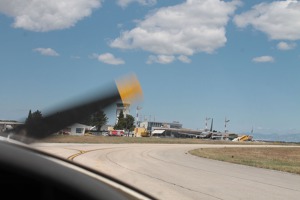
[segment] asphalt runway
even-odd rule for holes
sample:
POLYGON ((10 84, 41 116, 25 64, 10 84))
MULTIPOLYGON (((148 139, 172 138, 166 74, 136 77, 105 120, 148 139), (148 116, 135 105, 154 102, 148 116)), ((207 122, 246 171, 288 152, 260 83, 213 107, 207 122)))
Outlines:
POLYGON ((197 157, 189 154, 188 151, 192 149, 211 147, 222 147, 226 145, 184 144, 58 144, 42 143, 33 145, 37 148, 43 150, 88 166, 94 169, 98 170, 136 187, 160 199, 166 200, 203 199, 213 200, 218 199, 234 200, 238 199, 247 200, 267 200, 284 199, 295 200, 300 198, 300 175, 234 164, 202 158, 197 157))

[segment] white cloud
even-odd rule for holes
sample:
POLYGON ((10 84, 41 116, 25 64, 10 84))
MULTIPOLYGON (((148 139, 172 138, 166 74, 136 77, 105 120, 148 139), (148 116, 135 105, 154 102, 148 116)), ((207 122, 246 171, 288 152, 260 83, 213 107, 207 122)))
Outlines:
POLYGON ((38 52, 42 55, 49 56, 59 56, 59 55, 56 51, 51 48, 36 48, 32 50, 38 52))
POLYGON ((235 9, 239 5, 239 1, 226 2, 219 0, 188 0, 184 3, 173 6, 164 7, 157 10, 146 16, 144 20, 138 22, 136 27, 131 30, 125 31, 121 33, 121 36, 113 40, 110 44, 111 47, 123 49, 140 49, 151 52, 158 55, 181 55, 188 56, 200 52, 212 53, 217 49, 225 45, 227 40, 225 34, 225 27, 229 19, 229 16, 234 13, 235 9))
POLYGON ((265 62, 274 62, 275 59, 271 56, 262 56, 260 57, 256 57, 251 60, 254 62, 262 63, 265 62))
POLYGON ((118 0, 117 3, 120 6, 124 8, 128 6, 131 3, 137 2, 138 3, 141 5, 148 6, 155 5, 157 1, 155 0, 118 0))
POLYGON ((74 26, 76 22, 87 16, 91 15, 93 9, 97 8, 101 6, 101 0, 61 0, 57 1, 41 0, 0 0, 0 13, 3 13, 14 18, 13 27, 17 28, 21 28, 32 31, 43 32, 68 28, 74 26))
POLYGON ((105 54, 96 55, 98 54, 94 54, 93 53, 92 58, 96 58, 100 61, 107 64, 116 65, 125 64, 124 60, 120 59, 121 58, 116 58, 113 54, 109 53, 103 53, 105 54))
POLYGON ((290 50, 295 48, 296 47, 296 43, 288 43, 284 42, 280 42, 277 44, 277 48, 280 50, 290 50))
POLYGON ((145 63, 150 64, 154 63, 167 64, 172 63, 175 59, 175 57, 174 56, 166 55, 160 55, 154 56, 156 55, 150 55, 148 58, 147 62, 145 63))
POLYGON ((187 56, 181 55, 177 57, 177 59, 184 63, 190 63, 191 61, 187 56))
POLYGON ((299 21, 300 17, 300 2, 295 0, 287 0, 285 1, 276 1, 269 3, 263 3, 255 5, 251 10, 243 13, 234 17, 234 21, 237 26, 243 28, 251 24, 254 28, 267 34, 270 39, 277 40, 300 40, 300 25, 299 21))

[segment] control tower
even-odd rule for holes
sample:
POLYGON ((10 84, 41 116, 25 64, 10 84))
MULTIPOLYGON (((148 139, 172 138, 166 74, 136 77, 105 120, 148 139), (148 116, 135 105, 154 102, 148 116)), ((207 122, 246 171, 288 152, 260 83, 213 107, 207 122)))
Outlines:
POLYGON ((126 119, 127 114, 130 114, 130 110, 129 107, 130 109, 130 104, 128 103, 117 103, 116 106, 117 104, 116 111, 116 125, 118 122, 118 118, 121 111, 123 111, 124 116, 126 119))

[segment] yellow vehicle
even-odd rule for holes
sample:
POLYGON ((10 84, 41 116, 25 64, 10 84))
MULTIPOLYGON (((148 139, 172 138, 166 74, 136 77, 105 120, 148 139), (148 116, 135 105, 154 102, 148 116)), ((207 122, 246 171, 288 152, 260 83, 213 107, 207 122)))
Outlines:
POLYGON ((150 135, 147 131, 147 129, 143 127, 136 127, 134 131, 135 138, 136 137, 149 137, 150 135))
POLYGON ((244 135, 240 136, 232 140, 233 141, 251 141, 252 140, 252 136, 248 135, 244 135))

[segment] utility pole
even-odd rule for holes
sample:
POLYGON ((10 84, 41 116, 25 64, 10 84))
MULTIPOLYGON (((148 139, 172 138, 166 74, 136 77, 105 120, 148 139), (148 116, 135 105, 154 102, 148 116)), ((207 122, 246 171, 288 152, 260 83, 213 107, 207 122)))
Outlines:
POLYGON ((136 127, 139 127, 139 110, 143 109, 141 108, 143 107, 137 106, 136 109, 136 127))
POLYGON ((211 122, 210 132, 213 132, 213 119, 212 117, 211 122))
POLYGON ((227 120, 225 116, 225 131, 223 132, 227 133, 228 132, 227 127, 227 123, 231 120, 227 120))

